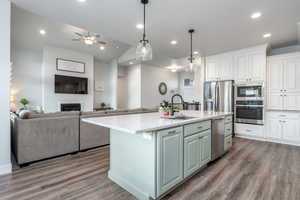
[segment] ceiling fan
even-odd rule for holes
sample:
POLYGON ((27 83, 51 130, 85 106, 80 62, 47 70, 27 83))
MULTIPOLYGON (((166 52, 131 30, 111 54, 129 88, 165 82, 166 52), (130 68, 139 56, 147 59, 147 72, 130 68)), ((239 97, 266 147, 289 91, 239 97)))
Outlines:
POLYGON ((72 41, 82 41, 87 45, 92 46, 90 45, 95 45, 99 44, 102 45, 106 45, 106 42, 99 40, 100 36, 101 35, 91 33, 89 32, 86 34, 84 34, 76 32, 75 33, 77 37, 77 38, 72 39, 72 41))

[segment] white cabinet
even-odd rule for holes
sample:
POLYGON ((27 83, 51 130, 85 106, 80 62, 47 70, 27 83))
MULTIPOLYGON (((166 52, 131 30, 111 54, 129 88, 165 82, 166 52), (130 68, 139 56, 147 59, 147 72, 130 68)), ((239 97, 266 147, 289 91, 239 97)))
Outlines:
POLYGON ((219 63, 220 69, 218 70, 219 72, 218 76, 220 80, 232 80, 234 79, 233 66, 233 56, 230 54, 222 54, 219 59, 219 63))
POLYGON ((293 142, 298 141, 296 142, 300 142, 300 137, 299 126, 300 120, 298 119, 284 119, 281 121, 282 125, 282 139, 286 141, 293 142))
POLYGON ((266 52, 267 46, 263 45, 261 46, 229 52, 212 56, 206 57, 206 81, 232 80, 234 80, 238 83, 257 82, 265 82, 266 66, 266 52))
POLYGON ((248 56, 249 67, 250 81, 259 82, 261 82, 265 80, 266 70, 266 52, 259 52, 255 53, 250 53, 248 56))
POLYGON ((270 139, 281 139, 282 135, 281 136, 282 132, 282 124, 281 124, 279 119, 275 119, 271 118, 272 119, 267 120, 267 126, 266 137, 270 139))
POLYGON ((265 137, 264 132, 264 126, 260 125, 253 125, 249 124, 235 123, 235 131, 236 135, 240 136, 251 137, 257 138, 261 138, 261 139, 265 137))
POLYGON ((283 97, 281 93, 270 93, 269 95, 268 108, 272 110, 281 110, 283 107, 283 97))
POLYGON ((209 81, 217 81, 218 79, 217 63, 217 61, 213 59, 210 59, 206 61, 206 80, 209 81))
POLYGON ((300 93, 300 54, 299 57, 295 58, 290 58, 285 60, 284 63, 283 78, 284 82, 283 89, 286 91, 284 92, 295 93, 300 93))
POLYGON ((248 62, 248 58, 247 55, 237 55, 235 59, 236 81, 239 82, 247 82, 249 78, 248 62))
POLYGON ((213 81, 228 80, 232 80, 234 79, 233 72, 233 56, 230 54, 221 54, 215 56, 207 57, 206 62, 206 81, 213 81))
POLYGON ((275 56, 269 58, 268 73, 268 108, 272 110, 300 110, 300 55, 295 54, 291 55, 275 56))
POLYGON ((158 159, 158 168, 157 174, 158 178, 157 189, 159 195, 162 194, 183 180, 183 130, 182 126, 177 128, 169 129, 158 132, 158 149, 157 153, 158 159))
POLYGON ((259 51, 257 52, 253 52, 249 51, 251 52, 245 52, 237 53, 235 57, 235 77, 236 82, 240 83, 251 82, 262 82, 265 80, 266 62, 266 52, 259 51))
POLYGON ((267 127, 267 131, 266 138, 269 139, 284 143, 300 144, 300 114, 296 113, 278 112, 268 112, 267 115, 267 121, 266 119, 267 127))

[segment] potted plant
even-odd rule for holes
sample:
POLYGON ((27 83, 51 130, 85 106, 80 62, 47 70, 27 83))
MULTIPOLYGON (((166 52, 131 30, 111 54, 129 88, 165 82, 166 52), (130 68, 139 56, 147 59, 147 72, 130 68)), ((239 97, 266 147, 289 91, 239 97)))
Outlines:
POLYGON ((20 102, 23 106, 23 110, 26 110, 28 108, 26 107, 29 103, 29 102, 26 98, 22 98, 20 101, 20 102))
POLYGON ((168 116, 169 114, 170 108, 168 106, 164 106, 163 109, 163 114, 164 116, 168 116))
POLYGON ((100 106, 102 109, 106 108, 106 105, 103 101, 100 105, 100 106))

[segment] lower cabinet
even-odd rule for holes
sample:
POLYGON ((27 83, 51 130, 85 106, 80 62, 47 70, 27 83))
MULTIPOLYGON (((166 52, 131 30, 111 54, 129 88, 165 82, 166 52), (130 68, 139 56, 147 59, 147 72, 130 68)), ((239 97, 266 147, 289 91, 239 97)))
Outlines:
POLYGON ((202 149, 201 150, 201 166, 202 166, 208 163, 209 161, 210 163, 211 157, 211 131, 209 130, 203 133, 205 134, 200 140, 201 145, 200 145, 202 149))
POLYGON ((156 182, 156 196, 159 197, 199 169, 206 164, 211 161, 211 121, 204 121, 183 126, 159 131, 157 133, 156 153, 157 157, 156 163, 157 167, 156 182))
POLYGON ((211 131, 210 129, 203 132, 195 134, 191 136, 184 138, 184 178, 188 177, 190 175, 204 165, 208 163, 211 159, 211 131))
POLYGON ((158 147, 157 156, 157 191, 159 195, 160 195, 167 191, 177 184, 183 180, 183 127, 176 128, 164 130, 158 132, 158 144, 157 149, 158 147))
POLYGON ((235 132, 237 136, 243 136, 248 137, 259 138, 263 139, 265 136, 264 130, 264 126, 260 125, 245 124, 239 123, 235 123, 235 132))
POLYGON ((269 112, 267 115, 267 129, 266 138, 268 139, 275 140, 279 142, 288 143, 300 144, 300 114, 296 113, 280 112, 269 112))
POLYGON ((202 145, 200 141, 200 134, 196 134, 185 138, 184 141, 184 177, 186 177, 193 173, 194 172, 199 169, 201 160, 201 154, 200 150, 202 149, 202 145))

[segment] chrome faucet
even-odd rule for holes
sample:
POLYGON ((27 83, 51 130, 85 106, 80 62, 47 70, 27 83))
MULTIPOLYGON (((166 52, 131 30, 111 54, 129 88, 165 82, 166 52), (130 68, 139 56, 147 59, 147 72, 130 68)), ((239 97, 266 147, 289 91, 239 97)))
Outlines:
POLYGON ((176 96, 180 98, 181 100, 182 105, 184 106, 184 102, 183 97, 179 94, 174 94, 171 98, 171 103, 170 116, 174 116, 175 111, 174 110, 173 105, 174 107, 174 97, 176 97, 176 96))

